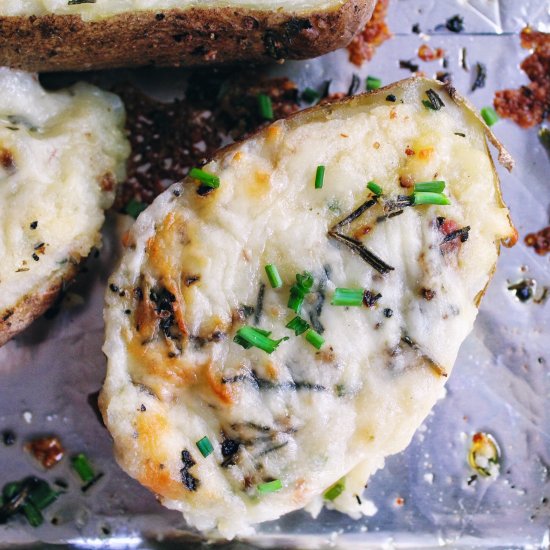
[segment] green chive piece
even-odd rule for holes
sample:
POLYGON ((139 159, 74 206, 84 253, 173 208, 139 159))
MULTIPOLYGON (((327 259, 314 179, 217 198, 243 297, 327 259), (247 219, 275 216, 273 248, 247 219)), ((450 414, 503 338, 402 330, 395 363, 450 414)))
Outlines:
POLYGON ((323 187, 325 171, 325 166, 321 165, 320 164, 317 168, 316 172, 315 181, 315 189, 320 189, 323 187))
POLYGON ((300 335, 307 331, 311 327, 305 320, 298 316, 295 316, 290 322, 286 324, 286 328, 294 331, 296 336, 300 335))
POLYGON ((382 187, 377 184, 373 181, 371 181, 367 184, 367 188, 373 193, 378 196, 382 195, 383 191, 382 187))
POLYGON ((95 475, 94 471, 87 457, 82 453, 80 453, 71 458, 71 464, 73 468, 79 476, 84 483, 90 482, 94 479, 95 475))
POLYGON ((260 114, 264 119, 268 120, 272 120, 274 117, 272 101, 270 97, 266 94, 258 94, 258 102, 260 114))
POLYGON ((359 306, 363 305, 364 289, 336 288, 332 299, 331 304, 337 306, 359 306))
POLYGON ((22 510, 29 524, 33 527, 37 527, 41 525, 44 521, 43 516, 39 509, 35 505, 30 502, 26 502, 22 507, 22 510))
POLYGON ((2 492, 3 496, 6 500, 9 500, 13 498, 16 494, 20 492, 22 487, 20 482, 11 482, 6 484, 3 488, 2 492))
POLYGON ((265 331, 249 326, 244 326, 237 331, 233 341, 246 349, 252 347, 256 347, 264 351, 269 354, 273 353, 281 342, 289 339, 288 337, 284 337, 278 340, 274 340, 265 335, 265 331))
POLYGON ((306 271, 305 270, 303 274, 298 274, 297 273, 296 278, 298 285, 302 287, 306 292, 309 292, 313 285, 314 279, 311 273, 310 273, 306 271))
POLYGON ((325 500, 333 501, 343 493, 345 489, 345 476, 339 480, 333 485, 326 490, 323 496, 325 500))
POLYGON ((449 198, 441 193, 423 192, 414 192, 413 195, 413 204, 416 205, 430 204, 441 205, 451 205, 449 198))
POLYGON ((203 438, 196 442, 196 446, 197 446, 202 456, 206 458, 208 456, 213 452, 213 447, 208 437, 204 436, 203 438))
POLYGON ((266 494, 278 491, 282 489, 283 487, 281 480, 275 478, 275 480, 268 482, 260 484, 257 487, 258 492, 261 494, 266 494))
POLYGON ((129 201, 125 207, 125 213, 129 215, 135 219, 138 217, 141 212, 147 208, 147 204, 146 204, 135 199, 129 201))
POLYGON ((485 107, 483 107, 480 112, 483 119, 488 126, 491 126, 495 124, 499 119, 498 115, 497 114, 493 108, 489 106, 485 107))
POLYGON ((272 264, 265 265, 265 270, 270 284, 272 288, 276 289, 282 287, 283 283, 282 279, 278 271, 276 266, 272 264))
POLYGON ((32 489, 29 493, 28 498, 38 510, 42 510, 54 502, 58 498, 59 494, 51 488, 49 484, 45 481, 40 479, 35 479, 32 489))
POLYGON ((301 95, 303 101, 304 101, 310 104, 316 102, 320 99, 321 95, 315 90, 309 87, 308 87, 306 88, 305 88, 301 95))
POLYGON ((304 299, 304 297, 297 294, 293 294, 292 291, 294 287, 294 285, 291 289, 291 292, 287 306, 290 309, 297 313, 299 313, 301 309, 304 299))
POLYGON ((291 286, 289 300, 287 306, 289 308, 299 314, 305 297, 310 291, 313 285, 314 280, 312 275, 305 270, 303 274, 296 274, 296 278, 297 284, 291 286))
POLYGON ((320 349, 323 345, 325 341, 321 335, 313 329, 309 329, 306 333, 305 337, 308 342, 313 345, 316 349, 320 349))
POLYGON ((422 100, 422 104, 428 109, 432 110, 436 110, 435 108, 429 100, 422 100))
POLYGON ((382 82, 381 79, 374 76, 368 75, 366 81, 366 88, 369 92, 370 91, 378 89, 382 86, 382 82))
POLYGON ((218 176, 213 174, 208 173, 202 169, 196 168, 192 168, 189 173, 190 177, 199 181, 204 185, 211 188, 218 188, 220 185, 220 180, 218 176))
POLYGON ((414 192, 427 192, 440 193, 444 190, 446 185, 444 181, 436 180, 438 181, 424 182, 419 182, 414 185, 414 192))

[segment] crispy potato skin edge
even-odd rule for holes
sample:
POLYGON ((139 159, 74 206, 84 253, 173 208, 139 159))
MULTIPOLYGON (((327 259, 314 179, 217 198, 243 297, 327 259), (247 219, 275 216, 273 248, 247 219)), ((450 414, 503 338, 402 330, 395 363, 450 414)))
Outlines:
POLYGON ((33 294, 30 294, 21 299, 12 309, 1 312, 0 323, 0 346, 5 345, 8 341, 26 328, 37 318, 47 311, 55 302, 60 293, 74 278, 78 272, 78 265, 68 262, 63 270, 57 273, 49 279, 42 289, 33 294))
POLYGON ((265 61, 312 58, 347 45, 371 17, 376 0, 348 0, 341 7, 320 12, 295 13, 223 8, 152 11, 125 13, 90 22, 83 21, 80 16, 62 15, 0 17, 0 65, 31 71, 85 70, 139 66, 192 66, 243 61, 265 61))

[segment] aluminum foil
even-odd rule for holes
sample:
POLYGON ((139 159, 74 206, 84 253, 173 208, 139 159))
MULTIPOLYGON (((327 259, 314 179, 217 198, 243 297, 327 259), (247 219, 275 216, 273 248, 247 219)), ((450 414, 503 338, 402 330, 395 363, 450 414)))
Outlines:
MULTIPOLYGON (((517 161, 512 175, 499 168, 504 195, 521 238, 515 249, 503 249, 495 277, 484 299, 473 331, 463 345, 444 400, 439 402, 406 451, 387 459, 385 468, 372 477, 363 497, 373 501, 379 512, 358 522, 336 512, 323 511, 315 521, 303 511, 260 526, 256 536, 222 545, 228 548, 371 548, 429 548, 439 546, 467 548, 548 548, 550 543, 550 406, 550 304, 520 303, 506 286, 526 277, 535 279, 540 287, 550 284, 550 256, 540 257, 522 243, 522 236, 548 225, 550 202, 550 160, 533 130, 522 130, 509 121, 500 121, 493 129, 517 161), (488 431, 498 440, 502 453, 500 477, 470 481, 473 473, 466 460, 473 432, 488 431)), ((100 387, 104 374, 102 306, 105 283, 117 257, 117 234, 126 217, 111 214, 104 230, 104 246, 99 257, 88 260, 88 273, 80 277, 69 293, 63 311, 52 320, 42 319, 0 351, 0 430, 12 429, 19 438, 14 446, 0 446, 0 484, 34 474, 52 481, 61 477, 69 481, 69 491, 45 511, 46 524, 34 530, 18 519, 0 528, 0 548, 61 543, 88 548, 199 548, 205 541, 187 528, 180 514, 164 509, 147 490, 124 474, 114 462, 110 438, 87 401, 100 387), (71 453, 84 452, 104 476, 90 492, 83 493, 66 459, 50 472, 37 471, 35 462, 21 449, 25 439, 41 434, 57 434, 71 453)), ((479 108, 492 103, 493 91, 528 83, 518 64, 528 53, 521 49, 518 33, 527 24, 550 32, 550 3, 546 0, 391 0, 388 23, 395 37, 381 46, 371 62, 358 69, 348 62, 345 50, 315 60, 274 66, 272 74, 291 76, 301 88, 331 80, 331 91, 347 91, 352 74, 379 76, 386 83, 409 76, 408 70, 400 69, 398 60, 413 58, 422 42, 446 49, 454 85, 479 108), (468 63, 483 62, 488 70, 487 86, 469 93, 475 73, 463 70, 459 52, 466 47, 468 63), (446 19, 458 13, 464 17, 465 31, 457 35, 440 28, 446 19), (414 23, 419 23, 422 35, 412 33, 414 23)), ((137 71, 134 76, 149 93, 166 99, 174 96, 186 74, 181 71, 137 71)), ((442 68, 439 62, 416 62, 429 77, 442 68)))

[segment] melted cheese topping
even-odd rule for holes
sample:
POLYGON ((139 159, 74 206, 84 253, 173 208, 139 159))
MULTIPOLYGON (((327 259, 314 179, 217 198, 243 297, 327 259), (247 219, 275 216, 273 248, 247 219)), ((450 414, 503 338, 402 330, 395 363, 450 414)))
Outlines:
POLYGON ((124 162, 130 150, 123 134, 124 111, 121 101, 115 96, 88 85, 80 84, 67 91, 46 92, 33 75, 0 68, 0 258, 0 314, 12 310, 26 296, 42 291, 55 274, 64 270, 67 262, 77 261, 88 254, 92 247, 99 244, 99 232, 104 220, 104 210, 113 203, 116 181, 124 177, 124 162))
POLYGON ((160 496, 166 506, 182 511, 191 525, 231 536, 247 532, 251 525, 307 505, 315 508, 327 488, 347 474, 347 490, 331 504, 356 516, 363 510, 353 495, 360 494, 369 475, 383 464, 384 457, 403 449, 442 392, 460 345, 474 324, 477 297, 485 288, 498 256, 498 241, 512 233, 507 210, 500 202, 497 180, 485 141, 483 127, 466 108, 459 108, 442 89, 437 89, 447 107, 432 112, 420 104, 426 89, 436 84, 413 81, 399 88, 397 103, 386 103, 384 91, 275 123, 257 136, 226 151, 204 169, 220 176, 221 187, 202 197, 195 182, 178 185, 160 196, 136 221, 127 251, 110 281, 125 291, 125 297, 108 291, 106 308, 108 373, 101 404, 123 468, 160 496), (301 313, 326 339, 320 351, 284 327, 295 315, 286 306, 296 274, 308 270, 316 280, 301 313), (382 186, 385 195, 354 221, 336 230, 357 240, 395 269, 382 275, 328 233, 335 225, 371 197, 365 185, 372 179, 382 186), (404 207, 399 215, 384 219, 398 195, 411 193, 402 184, 444 179, 451 206, 404 207), (271 356, 257 348, 245 349, 232 341, 238 329, 247 323, 271 332, 274 339, 289 336, 271 356), (373 307, 341 307, 330 305, 336 287, 366 289, 381 296, 373 307), (265 264, 276 264, 285 285, 272 290, 264 272, 265 264), (284 488, 271 494, 260 494, 258 485, 278 478, 284 488), (195 444, 206 435, 212 443, 214 452, 204 459, 195 444), (469 226, 469 239, 443 242, 447 233, 469 226), (323 189, 313 188, 317 165, 327 166, 323 189))
POLYGON ((211 9, 228 7, 238 9, 257 10, 264 11, 287 10, 293 13, 338 9, 344 4, 346 0, 221 0, 97 0, 93 3, 80 3, 69 5, 68 0, 2 0, 0 7, 0 16, 18 16, 54 14, 63 15, 79 15, 85 20, 93 20, 134 11, 152 11, 176 9, 181 10, 192 8, 211 9))

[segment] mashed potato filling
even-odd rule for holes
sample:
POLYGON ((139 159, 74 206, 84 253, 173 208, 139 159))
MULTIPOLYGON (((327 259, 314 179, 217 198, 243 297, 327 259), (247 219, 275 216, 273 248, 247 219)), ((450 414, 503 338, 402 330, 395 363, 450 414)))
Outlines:
POLYGON ((66 91, 45 92, 34 75, 0 68, 0 259, 0 315, 7 320, 24 298, 40 293, 56 274, 65 270, 68 262, 76 263, 100 242, 99 232, 104 220, 104 210, 112 204, 117 181, 124 177, 124 163, 130 149, 123 134, 124 108, 119 99, 92 86, 80 84, 66 91))
POLYGON ((274 124, 254 137, 220 153, 204 170, 219 177, 220 187, 212 190, 192 179, 165 192, 140 216, 132 230, 125 253, 107 292, 105 352, 108 358, 108 373, 100 402, 122 467, 158 495, 166 506, 182 511, 190 525, 228 537, 249 532, 254 524, 305 506, 327 504, 357 516, 367 511, 358 498, 370 474, 383 465, 385 456, 403 450, 442 392, 461 343, 473 327, 479 299, 494 269, 500 242, 513 231, 498 189, 498 182, 485 140, 485 128, 469 109, 457 104, 436 82, 412 79, 397 87, 305 113, 274 124), (314 280, 299 315, 323 340, 317 348, 305 334, 297 335, 285 326, 297 315, 287 305, 298 275, 308 272, 314 280), (410 205, 415 183, 443 181, 450 205, 410 205), (244 326, 259 328, 280 342, 273 353, 233 341, 244 326), (332 304, 337 288, 361 289, 364 303, 346 307, 332 304), (271 288, 264 267, 275 264, 282 279, 282 288, 271 288), (439 110, 426 107, 428 89, 435 90, 444 104, 439 110), (322 188, 314 187, 317 166, 326 166, 322 188), (372 180, 383 189, 379 197, 366 187, 372 180), (340 481, 343 491, 325 491, 340 481), (213 451, 203 454, 206 437, 213 451))

